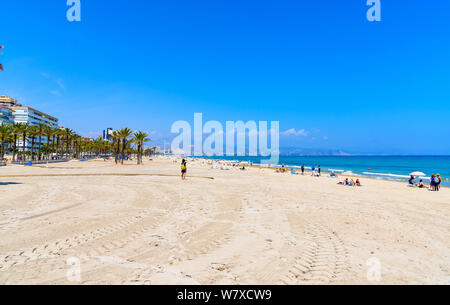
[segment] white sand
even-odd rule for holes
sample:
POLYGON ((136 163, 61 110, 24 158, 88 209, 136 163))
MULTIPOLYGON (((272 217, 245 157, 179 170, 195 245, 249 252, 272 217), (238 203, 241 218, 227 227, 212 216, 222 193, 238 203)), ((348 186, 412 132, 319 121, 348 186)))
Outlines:
POLYGON ((0 283, 7 284, 304 284, 328 283, 343 284, 355 283, 368 284, 450 284, 450 189, 444 188, 439 192, 408 188, 402 183, 363 179, 364 188, 338 186, 337 180, 275 173, 267 169, 258 169, 222 171, 197 165, 189 168, 188 180, 183 182, 179 177, 179 165, 167 160, 158 160, 139 167, 130 162, 123 166, 115 166, 111 161, 75 162, 53 165, 49 168, 12 166, 0 168, 0 283), (66 260, 73 257, 79 260, 81 269, 80 282, 68 282, 78 279, 66 260), (376 262, 380 263, 380 281, 375 281, 377 276, 376 262), (16 175, 34 175, 26 177, 16 175))

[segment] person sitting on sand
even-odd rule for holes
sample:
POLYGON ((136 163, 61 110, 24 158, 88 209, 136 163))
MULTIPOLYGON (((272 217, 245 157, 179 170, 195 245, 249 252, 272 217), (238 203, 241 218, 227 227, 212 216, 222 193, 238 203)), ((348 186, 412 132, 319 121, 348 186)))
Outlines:
POLYGON ((331 171, 330 178, 338 178, 338 175, 333 171, 332 173, 331 171))
POLYGON ((349 182, 347 177, 344 181, 337 183, 340 185, 347 185, 345 186, 349 185, 349 182))
POLYGON ((361 187, 361 184, 359 179, 357 179, 355 183, 355 184, 357 187, 361 187))
POLYGON ((352 178, 350 181, 350 186, 355 186, 355 182, 352 178))
POLYGON ((419 185, 418 183, 418 188, 426 188, 426 186, 423 182, 423 180, 420 180, 419 185))
POLYGON ((409 185, 414 185, 415 183, 415 179, 414 175, 411 175, 409 180, 408 181, 409 185))

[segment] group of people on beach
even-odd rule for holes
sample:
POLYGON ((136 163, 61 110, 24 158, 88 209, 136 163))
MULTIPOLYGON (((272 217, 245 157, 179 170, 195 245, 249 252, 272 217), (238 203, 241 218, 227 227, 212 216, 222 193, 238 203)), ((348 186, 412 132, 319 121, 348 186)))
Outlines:
MULTIPOLYGON (((321 167, 320 165, 316 167, 314 166, 311 167, 311 176, 321 177, 321 167)), ((301 169, 301 175, 305 175, 305 167, 303 164, 300 169, 301 169)), ((292 171, 290 172, 296 173, 292 168, 292 171)), ((284 164, 282 166, 284 169, 284 164)))
POLYGON ((358 179, 357 178, 355 182, 353 179, 346 178, 346 179, 341 182, 338 183, 338 185, 353 186, 360 187, 362 186, 360 180, 358 179))
MULTIPOLYGON (((440 175, 441 174, 432 174, 431 177, 430 181, 430 185, 429 190, 434 191, 439 191, 441 186, 442 179, 440 175)), ((417 184, 415 181, 415 176, 413 175, 411 175, 409 180, 408 181, 409 185, 413 187, 424 188, 428 188, 425 184, 422 179, 417 184)))
MULTIPOLYGON (((442 179, 440 174, 432 174, 431 176, 429 189, 433 191, 439 191, 441 186, 442 179)), ((345 178, 344 180, 338 183, 339 185, 360 187, 362 185, 359 179, 345 178)), ((414 175, 411 175, 408 181, 409 185, 413 187, 424 188, 428 188, 422 179, 417 184, 414 175)), ((186 181, 187 167, 187 163, 186 159, 182 159, 181 166, 181 179, 186 181)), ((311 176, 320 177, 321 175, 321 167, 320 165, 316 167, 314 166, 311 167, 311 176)), ((283 163, 281 167, 276 170, 276 172, 281 173, 286 173, 286 169, 284 163, 283 163)), ((330 173, 330 178, 338 178, 337 174, 333 172, 330 173)), ((303 164, 301 167, 301 175, 305 175, 305 167, 303 164)), ((297 175, 299 174, 292 168, 290 173, 297 175)), ((245 170, 245 166, 241 169, 245 170)))
MULTIPOLYGON (((363 186, 362 185, 359 179, 353 180, 355 179, 349 178, 351 179, 347 178, 341 182, 337 183, 340 185, 351 186, 356 186, 358 187, 363 186)), ((311 176, 317 177, 321 177, 321 167, 320 165, 316 167, 314 166, 311 167, 311 176)), ((281 173, 287 172, 286 171, 283 163, 281 168, 276 170, 276 172, 281 173)), ((333 178, 338 178, 338 176, 333 170, 328 177, 333 178)), ((305 167, 303 164, 301 167, 301 175, 305 175, 305 167)), ((292 168, 291 170, 291 174, 296 175, 300 174, 298 173, 292 168)))

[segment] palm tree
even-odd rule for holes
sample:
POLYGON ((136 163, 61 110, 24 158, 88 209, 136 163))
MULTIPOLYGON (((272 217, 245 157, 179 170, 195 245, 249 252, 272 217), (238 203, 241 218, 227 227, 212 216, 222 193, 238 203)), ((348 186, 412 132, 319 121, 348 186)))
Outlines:
POLYGON ((44 130, 43 132, 47 139, 47 146, 46 155, 46 159, 49 160, 51 150, 50 147, 50 142, 55 133, 55 130, 51 127, 47 125, 45 125, 44 130))
POLYGON ((123 165, 125 155, 125 151, 129 141, 129 137, 133 135, 133 131, 131 129, 127 128, 123 128, 119 130, 118 129, 119 143, 120 141, 122 142, 121 151, 121 164, 123 165))
POLYGON ((9 124, 0 124, 0 141, 1 145, 0 150, 0 160, 2 160, 6 151, 6 149, 4 143, 9 141, 11 137, 11 130, 12 132, 11 125, 9 124))
POLYGON ((21 161, 25 161, 26 160, 25 151, 26 137, 28 132, 29 124, 27 123, 18 123, 17 127, 17 131, 22 137, 22 156, 23 160, 21 161))
POLYGON ((118 132, 119 131, 114 131, 111 137, 113 140, 113 147, 115 143, 116 144, 117 144, 115 149, 114 147, 115 160, 115 164, 119 163, 118 162, 118 159, 120 151, 120 136, 118 132))
POLYGON ((32 143, 31 146, 31 158, 33 161, 35 160, 34 155, 34 148, 36 140, 36 138, 40 136, 39 127, 34 125, 32 126, 30 126, 27 131, 29 138, 31 138, 32 143))
POLYGON ((68 128, 65 128, 63 131, 63 137, 65 137, 66 145, 66 152, 69 156, 67 157, 70 158, 69 146, 71 137, 74 135, 74 131, 68 128))
POLYGON ((134 134, 134 138, 133 139, 137 146, 137 163, 138 165, 142 164, 142 160, 143 150, 144 143, 150 141, 149 137, 148 139, 148 133, 143 132, 139 131, 134 134))
MULTIPOLYGON (((56 155, 58 159, 59 157, 60 147, 60 143, 61 143, 65 133, 63 129, 60 129, 58 128, 55 133, 56 133, 57 138, 56 151, 56 155)), ((61 158, 63 154, 63 147, 61 147, 61 158)))
POLYGON ((56 151, 55 148, 56 138, 58 138, 58 143, 59 145, 59 137, 60 129, 56 127, 57 128, 52 128, 52 152, 55 153, 56 153, 56 157, 58 157, 58 145, 56 147, 56 151))
POLYGON ((11 127, 11 131, 13 138, 13 162, 16 161, 17 147, 17 140, 21 133, 21 123, 13 123, 11 127))
POLYGON ((72 155, 75 155, 76 158, 79 158, 79 154, 81 145, 81 136, 77 134, 74 133, 71 138, 72 146, 73 148, 72 155))
POLYGON ((47 125, 43 123, 39 123, 37 126, 38 132, 39 141, 38 148, 38 160, 41 160, 41 152, 42 136, 44 136, 44 133, 47 127, 48 127, 47 125))

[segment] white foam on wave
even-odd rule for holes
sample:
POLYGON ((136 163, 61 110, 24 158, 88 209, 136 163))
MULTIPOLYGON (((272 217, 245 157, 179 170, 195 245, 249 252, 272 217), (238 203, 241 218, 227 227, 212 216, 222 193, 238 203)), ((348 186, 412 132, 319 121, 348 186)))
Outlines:
POLYGON ((345 170, 339 169, 330 169, 332 168, 328 169, 328 171, 332 172, 343 173, 345 172, 345 170))
POLYGON ((344 171, 343 170, 342 175, 349 176, 356 175, 351 171, 344 171))
POLYGON ((381 173, 367 172, 363 172, 364 175, 380 176, 383 177, 400 178, 405 179, 411 178, 409 177, 411 176, 403 175, 388 173, 381 173))

